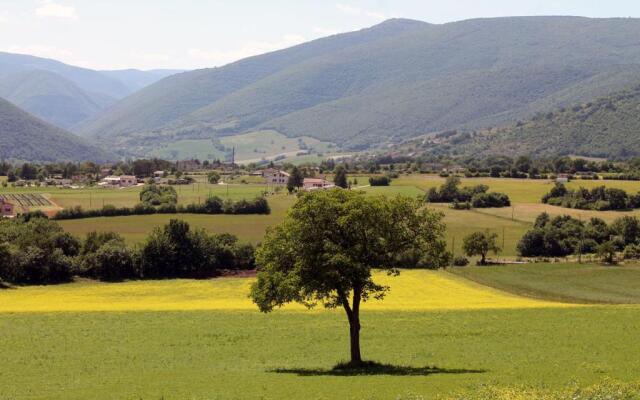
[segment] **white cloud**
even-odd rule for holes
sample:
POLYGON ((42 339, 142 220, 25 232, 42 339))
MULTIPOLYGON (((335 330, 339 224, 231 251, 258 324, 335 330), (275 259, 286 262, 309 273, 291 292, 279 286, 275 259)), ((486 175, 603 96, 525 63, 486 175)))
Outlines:
POLYGON ((362 16, 381 21, 390 18, 389 16, 384 13, 377 11, 368 10, 342 3, 336 4, 336 8, 340 11, 347 14, 362 16))
POLYGON ((188 55, 193 59, 200 62, 204 62, 211 66, 218 66, 223 65, 245 58, 293 46, 307 41, 304 36, 292 34, 281 36, 280 40, 272 42, 260 41, 252 41, 248 42, 236 49, 227 51, 215 50, 205 50, 198 48, 192 48, 188 50, 188 55))
POLYGON ((8 18, 5 13, 1 13, 0 11, 0 24, 4 24, 4 23, 8 22, 8 18))
POLYGON ((77 19, 75 7, 68 5, 64 5, 57 3, 52 0, 42 0, 39 5, 35 12, 36 16, 40 18, 56 18, 77 19))

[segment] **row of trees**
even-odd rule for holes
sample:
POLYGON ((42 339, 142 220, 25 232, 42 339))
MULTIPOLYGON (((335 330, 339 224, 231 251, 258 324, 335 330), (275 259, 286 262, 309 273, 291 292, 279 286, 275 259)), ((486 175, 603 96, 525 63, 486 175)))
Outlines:
POLYGON ((77 276, 110 281, 133 279, 198 278, 214 276, 224 269, 254 269, 254 250, 251 245, 239 243, 236 237, 228 234, 210 235, 203 230, 194 230, 184 221, 172 220, 162 228, 156 228, 142 245, 129 248, 122 237, 115 233, 104 233, 92 232, 82 241, 67 233, 56 223, 45 218, 34 217, 29 220, 0 220, 0 281, 13 284, 46 284, 66 282, 77 276))
POLYGON ((243 199, 234 201, 230 199, 223 200, 216 196, 211 196, 200 204, 177 205, 173 204, 161 204, 157 206, 144 202, 142 202, 133 207, 116 207, 112 205, 106 205, 100 209, 85 210, 80 206, 63 209, 52 218, 58 220, 64 220, 103 217, 160 214, 206 214, 210 215, 223 214, 240 215, 257 214, 270 215, 271 209, 266 199, 262 197, 258 197, 252 200, 243 199))
POLYGON ((569 190, 562 183, 557 183, 542 199, 542 203, 569 208, 603 211, 610 210, 620 210, 640 208, 640 193, 635 195, 628 195, 624 190, 616 188, 607 188, 603 186, 596 187, 590 190, 581 187, 576 190, 569 190))
POLYGON ((599 218, 593 218, 585 222, 567 215, 562 216, 550 217, 546 212, 537 217, 533 228, 522 237, 517 246, 519 254, 526 257, 563 257, 590 253, 604 255, 607 261, 612 261, 616 252, 624 252, 626 258, 638 258, 640 254, 640 222, 636 217, 626 216, 616 219, 611 225, 599 218))

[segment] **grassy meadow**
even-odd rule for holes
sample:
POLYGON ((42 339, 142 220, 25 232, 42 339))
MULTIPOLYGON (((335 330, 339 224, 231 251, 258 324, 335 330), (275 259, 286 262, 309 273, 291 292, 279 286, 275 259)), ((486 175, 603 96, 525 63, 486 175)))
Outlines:
POLYGON ((403 271, 399 277, 375 276, 380 282, 392 285, 387 300, 367 302, 363 307, 362 347, 365 358, 391 365, 369 375, 345 375, 331 368, 348 355, 348 328, 343 311, 308 310, 293 305, 266 315, 260 314, 246 297, 252 278, 235 278, 201 281, 167 281, 109 284, 86 282, 47 287, 28 287, 0 291, 0 351, 3 355, 0 397, 10 399, 103 399, 124 398, 147 399, 346 399, 451 398, 456 394, 472 394, 485 385, 500 387, 529 387, 555 390, 576 385, 591 385, 610 378, 628 383, 637 380, 640 359, 629 355, 631 343, 636 343, 640 322, 638 306, 596 306, 574 305, 521 297, 484 286, 445 271, 403 271))

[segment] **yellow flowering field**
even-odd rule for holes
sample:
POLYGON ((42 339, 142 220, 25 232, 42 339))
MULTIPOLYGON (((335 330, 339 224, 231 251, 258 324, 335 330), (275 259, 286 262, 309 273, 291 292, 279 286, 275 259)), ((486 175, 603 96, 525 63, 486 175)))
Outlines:
MULTIPOLYGON (((48 312, 134 311, 224 310, 257 310, 248 297, 252 278, 221 278, 209 280, 187 280, 141 281, 121 283, 98 283, 89 281, 55 286, 25 287, 0 291, 0 313, 48 312)), ((569 305, 519 297, 483 286, 444 271, 406 270, 397 277, 388 276, 384 273, 376 273, 376 280, 380 283, 391 286, 391 291, 383 302, 372 300, 364 306, 364 310, 393 310, 419 311, 438 310, 538 308, 545 307, 565 307, 569 305)), ((302 306, 295 304, 286 306, 286 310, 305 310, 302 306)))

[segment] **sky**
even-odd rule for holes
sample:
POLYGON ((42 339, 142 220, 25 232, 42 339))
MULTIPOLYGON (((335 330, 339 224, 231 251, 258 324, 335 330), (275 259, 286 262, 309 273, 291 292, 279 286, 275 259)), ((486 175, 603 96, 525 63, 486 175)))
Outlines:
POLYGON ((47 0, 0 0, 0 51, 37 55, 92 69, 154 69, 158 68, 191 69, 220 66, 246 57, 284 48, 325 36, 369 27, 390 18, 410 18, 438 24, 473 18, 524 15, 574 15, 592 17, 640 17, 640 0, 342 0, 47 0))

